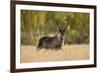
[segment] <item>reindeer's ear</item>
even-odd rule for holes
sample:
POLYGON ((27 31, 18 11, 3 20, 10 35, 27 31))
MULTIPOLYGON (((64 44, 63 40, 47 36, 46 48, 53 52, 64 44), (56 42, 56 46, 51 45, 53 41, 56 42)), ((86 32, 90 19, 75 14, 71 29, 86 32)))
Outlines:
POLYGON ((57 27, 57 31, 60 31, 61 28, 59 27, 57 27))
POLYGON ((61 30, 59 29, 61 28, 57 28, 57 31, 61 30))

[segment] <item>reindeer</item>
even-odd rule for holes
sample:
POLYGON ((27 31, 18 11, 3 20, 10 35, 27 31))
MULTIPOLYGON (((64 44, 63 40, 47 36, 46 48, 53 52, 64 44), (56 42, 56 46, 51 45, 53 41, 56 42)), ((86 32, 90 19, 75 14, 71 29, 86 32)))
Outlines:
POLYGON ((44 36, 40 38, 38 44, 37 49, 43 49, 41 48, 50 49, 48 48, 55 49, 61 49, 64 42, 64 38, 65 34, 68 24, 62 27, 60 25, 56 24, 58 28, 59 34, 57 34, 51 37, 52 36, 44 36))

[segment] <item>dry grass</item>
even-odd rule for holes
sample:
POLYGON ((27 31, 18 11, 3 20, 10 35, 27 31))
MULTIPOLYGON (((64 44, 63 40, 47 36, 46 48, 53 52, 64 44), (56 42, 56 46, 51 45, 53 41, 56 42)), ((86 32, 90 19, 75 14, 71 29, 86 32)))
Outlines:
POLYGON ((46 49, 36 50, 36 47, 32 46, 21 46, 21 63, 28 63, 33 62, 48 61, 54 61, 69 60, 82 60, 89 59, 89 45, 87 44, 82 44, 80 45, 67 45, 63 46, 62 50, 49 50, 51 49, 47 50, 46 49))

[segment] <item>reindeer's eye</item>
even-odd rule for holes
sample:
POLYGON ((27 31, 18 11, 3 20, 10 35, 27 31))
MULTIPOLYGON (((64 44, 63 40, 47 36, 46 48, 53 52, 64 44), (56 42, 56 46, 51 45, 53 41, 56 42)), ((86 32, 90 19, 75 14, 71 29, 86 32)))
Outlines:
POLYGON ((62 32, 61 29, 60 32, 62 32))

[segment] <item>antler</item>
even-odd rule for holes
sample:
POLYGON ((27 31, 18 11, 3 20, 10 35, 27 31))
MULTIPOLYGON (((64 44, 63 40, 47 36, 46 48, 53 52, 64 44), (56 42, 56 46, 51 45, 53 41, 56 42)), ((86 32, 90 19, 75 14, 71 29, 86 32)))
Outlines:
POLYGON ((62 26, 58 25, 58 21, 56 19, 56 24, 59 29, 61 29, 61 27, 62 26))
POLYGON ((65 27, 66 30, 67 28, 69 24, 68 23, 65 27))
POLYGON ((67 29, 67 28, 69 24, 65 25, 64 24, 66 23, 62 22, 63 23, 59 25, 57 20, 56 19, 56 24, 59 29, 67 29), (62 24, 63 24, 63 25, 62 26, 62 24))
POLYGON ((57 23, 58 28, 62 28, 58 25, 57 23))

